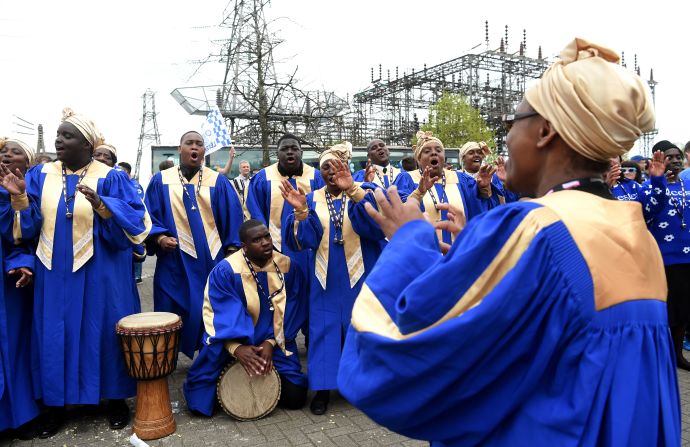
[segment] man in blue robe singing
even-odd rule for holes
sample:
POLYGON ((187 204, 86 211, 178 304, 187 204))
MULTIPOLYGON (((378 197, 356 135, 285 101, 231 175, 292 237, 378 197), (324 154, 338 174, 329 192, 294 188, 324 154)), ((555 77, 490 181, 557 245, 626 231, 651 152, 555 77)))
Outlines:
POLYGON ((240 228, 241 250, 228 257, 214 268, 209 276, 204 298, 203 313, 205 329, 204 344, 188 373, 184 388, 184 392, 188 407, 193 412, 208 416, 212 416, 216 397, 217 382, 222 370, 234 357, 244 368, 248 375, 267 375, 274 365, 281 379, 281 396, 279 404, 285 408, 296 409, 303 407, 307 396, 307 380, 301 369, 295 338, 304 318, 299 306, 299 299, 307 285, 307 279, 299 264, 291 263, 290 258, 274 251, 272 239, 267 227, 260 221, 252 219, 244 222, 240 228))
POLYGON ((212 268, 226 256, 228 252, 239 246, 238 231, 243 221, 243 211, 237 195, 226 177, 203 165, 205 151, 203 138, 198 132, 190 131, 182 136, 178 150, 180 154, 180 166, 169 168, 154 175, 147 188, 145 202, 150 211, 153 224, 147 243, 148 252, 157 256, 154 278, 154 310, 175 313, 182 317, 183 324, 179 350, 191 359, 201 346, 203 332, 202 311, 204 285, 212 268))
MULTIPOLYGON (((666 318, 666 285, 661 255, 645 224, 640 203, 614 200, 602 178, 611 157, 626 153, 643 132, 653 129, 655 117, 650 96, 641 78, 617 64, 619 55, 604 47, 576 38, 525 96, 514 114, 503 117, 508 131, 507 187, 513 191, 538 198, 499 207, 467 223, 446 256, 441 255, 433 226, 424 220, 413 197, 403 204, 391 188, 388 201, 377 191, 381 213, 368 210, 391 240, 356 300, 340 366, 338 383, 341 394, 379 423, 410 437, 427 440, 438 446, 476 445, 489 446, 643 446, 680 444, 680 410, 673 346, 666 318)), ((435 225, 457 233, 453 219, 435 225)))

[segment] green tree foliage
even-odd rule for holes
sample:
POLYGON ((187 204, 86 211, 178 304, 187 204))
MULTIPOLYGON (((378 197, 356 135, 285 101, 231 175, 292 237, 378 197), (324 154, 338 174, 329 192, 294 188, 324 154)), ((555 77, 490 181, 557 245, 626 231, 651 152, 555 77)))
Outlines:
MULTIPOLYGON (((485 141, 494 152, 496 146, 494 133, 484 120, 477 109, 471 106, 466 98, 462 95, 445 92, 437 103, 430 106, 427 123, 422 126, 421 130, 432 131, 434 135, 442 141, 445 147, 459 148, 468 141, 485 141)), ((414 137, 412 143, 416 142, 414 137)))

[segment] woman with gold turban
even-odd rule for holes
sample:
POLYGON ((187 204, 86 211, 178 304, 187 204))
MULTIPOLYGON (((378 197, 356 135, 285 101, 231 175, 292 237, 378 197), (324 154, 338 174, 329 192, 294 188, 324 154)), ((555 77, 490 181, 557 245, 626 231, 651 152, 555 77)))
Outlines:
POLYGON ((363 206, 367 202, 375 204, 373 197, 362 188, 377 188, 372 184, 360 184, 353 181, 348 165, 352 152, 352 147, 349 141, 336 145, 322 153, 319 160, 321 176, 327 185, 307 195, 300 189, 294 189, 288 181, 283 181, 281 190, 285 199, 294 209, 283 229, 284 241, 293 250, 310 250, 311 279, 309 303, 309 327, 308 374, 309 388, 318 391, 310 406, 312 413, 319 415, 324 414, 327 408, 331 389, 337 389, 336 377, 344 336, 350 321, 352 306, 368 273, 373 267, 380 253, 380 241, 384 239, 383 233, 367 214, 363 206))
POLYGON ((93 160, 93 152, 102 139, 92 121, 65 108, 55 141, 58 161, 37 166, 28 171, 25 178, 19 173, 10 173, 6 166, 1 168, 3 186, 9 191, 15 215, 15 239, 37 241, 35 271, 34 298, 33 376, 36 395, 49 410, 39 434, 43 438, 53 436, 64 422, 64 405, 98 404, 101 399, 109 400, 109 416, 111 428, 123 428, 129 421, 129 411, 124 399, 135 395, 135 383, 128 375, 114 328, 119 318, 140 311, 140 305, 132 293, 131 243, 142 243, 148 233, 146 209, 126 176, 121 172, 93 160))
POLYGON ((431 445, 536 446, 679 446, 681 417, 673 347, 666 311, 666 282, 661 254, 647 227, 639 203, 614 200, 603 180, 610 158, 627 152, 641 135, 654 127, 654 110, 645 84, 638 76, 618 64, 618 55, 606 48, 577 38, 561 53, 561 57, 527 93, 514 114, 504 117, 508 128, 507 185, 514 191, 537 198, 500 206, 468 222, 448 254, 441 256, 432 225, 425 221, 412 198, 402 205, 390 191, 390 203, 377 191, 382 214, 371 212, 390 240, 355 303, 337 380, 343 396, 378 423, 407 436, 431 441, 431 445))
MULTIPOLYGON (((491 180, 494 169, 488 166, 482 166, 478 172, 476 179, 460 171, 445 169, 445 149, 443 143, 429 131, 418 131, 417 136, 417 142, 414 148, 414 156, 419 169, 410 173, 417 189, 409 195, 419 201, 422 209, 430 221, 437 222, 448 219, 447 205, 455 208, 461 219, 466 221, 497 205, 497 198, 491 196, 491 180)), ((439 229, 437 233, 440 240, 447 244, 451 244, 454 238, 451 232, 439 229)))
MULTIPOLYGON (((34 259, 29 241, 15 240, 15 235, 13 222, 15 213, 11 206, 10 192, 0 186, 0 212, 1 232, 0 256, 3 262, 3 272, 0 276, 0 432, 9 429, 18 429, 16 435, 22 439, 31 439, 34 435, 35 430, 31 422, 39 413, 39 408, 34 398, 31 376, 31 348, 32 306, 33 288, 28 286, 33 273, 34 259)), ((34 150, 21 140, 0 138, 0 161, 7 170, 23 175, 33 162, 34 150)))

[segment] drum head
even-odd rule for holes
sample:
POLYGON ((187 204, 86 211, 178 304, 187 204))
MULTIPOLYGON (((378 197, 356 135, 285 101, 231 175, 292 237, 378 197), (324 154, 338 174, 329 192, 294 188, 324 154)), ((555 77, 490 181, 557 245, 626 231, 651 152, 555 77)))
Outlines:
POLYGON ((235 362, 227 367, 220 376, 217 387, 217 396, 222 407, 227 414, 236 419, 243 421, 250 421, 259 419, 266 416, 274 410, 279 400, 281 391, 281 383, 277 371, 273 367, 270 373, 265 376, 249 376, 239 362, 235 362))
POLYGON ((133 331, 138 331, 150 329, 166 328, 178 324, 181 320, 179 316, 173 313, 163 312, 146 312, 144 313, 139 313, 127 316, 120 320, 117 325, 118 330, 133 331))

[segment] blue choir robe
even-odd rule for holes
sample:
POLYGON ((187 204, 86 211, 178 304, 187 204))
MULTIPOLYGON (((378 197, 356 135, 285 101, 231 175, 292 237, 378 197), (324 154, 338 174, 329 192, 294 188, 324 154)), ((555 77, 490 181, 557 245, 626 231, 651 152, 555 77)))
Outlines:
POLYGON ((32 362, 35 396, 49 406, 61 406, 69 404, 98 404, 101 399, 121 399, 135 395, 135 382, 128 376, 118 339, 114 330, 116 323, 123 317, 140 311, 140 303, 132 294, 131 246, 144 241, 150 229, 145 206, 125 174, 94 160, 89 167, 81 183, 97 191, 103 203, 96 211, 82 194, 75 191, 83 168, 75 172, 67 170, 66 193, 75 198, 68 203, 73 218, 67 217, 62 181, 62 163, 58 161, 34 167, 26 173, 27 203, 22 205, 14 220, 16 240, 37 240, 34 282, 34 309, 32 347, 32 362))
MULTIPOLYGON (((309 388, 313 390, 328 390, 337 388, 336 378, 344 337, 350 322, 352 306, 368 273, 373 267, 381 251, 380 241, 386 237, 366 212, 363 203, 368 202, 377 207, 373 194, 359 190, 359 196, 354 199, 348 199, 344 217, 343 245, 334 242, 335 229, 329 215, 324 187, 307 195, 308 217, 300 221, 291 213, 284 228, 284 241, 292 250, 309 249, 310 268, 309 308, 308 312, 310 341, 308 352, 308 370, 309 388)), ((342 203, 342 194, 332 201, 336 211, 340 210, 342 203)))
POLYGON ((11 270, 25 267, 34 272, 34 258, 28 243, 16 245, 12 232, 15 213, 10 204, 10 197, 6 190, 0 188, 0 219, 2 243, 0 245, 0 254, 3 264, 0 279, 0 431, 16 428, 33 419, 39 414, 39 408, 33 396, 31 365, 31 331, 33 287, 29 285, 18 289, 15 284, 19 277, 6 275, 11 270))
MULTIPOLYGON (((390 163, 386 168, 385 174, 378 166, 377 171, 371 183, 372 183, 387 190, 391 185, 395 185, 401 198, 405 201, 410 193, 416 189, 415 183, 409 173, 399 168, 392 166, 390 163)), ((363 169, 353 173, 353 180, 357 182, 364 182, 365 170, 363 169)))
MULTIPOLYGON (((446 180, 445 191, 442 179, 438 180, 434 186, 435 201, 448 203, 457 207, 463 212, 467 221, 500 204, 496 194, 488 198, 481 198, 476 180, 471 175, 464 172, 444 169, 446 180)), ((439 212, 435 207, 433 199, 429 191, 427 191, 420 203, 422 211, 426 213, 429 220, 434 221, 447 220, 447 211, 443 210, 439 212)), ((454 237, 450 232, 438 230, 438 237, 444 242, 450 244, 454 241, 454 237)), ((422 175, 418 169, 410 172, 416 189, 421 181, 422 175)))
POLYGON ((611 193, 617 200, 637 202, 641 204, 644 217, 648 221, 658 214, 663 209, 666 198, 666 189, 667 185, 665 175, 652 177, 648 181, 640 185, 636 181, 623 178, 610 189, 611 193))
POLYGON ((208 168, 203 166, 202 183, 198 195, 196 194, 199 172, 184 186, 189 195, 185 194, 179 176, 178 167, 172 167, 154 175, 147 188, 145 203, 150 212, 153 225, 147 243, 148 253, 157 255, 157 260, 154 275, 154 311, 171 312, 181 316, 183 324, 180 340, 180 350, 191 359, 201 346, 203 331, 202 311, 204 287, 209 274, 214 266, 224 258, 231 247, 239 247, 239 228, 243 221, 242 207, 227 178, 208 168), (179 247, 170 253, 162 250, 156 241, 163 235, 175 237, 179 247))
POLYGON ((492 186, 493 190, 497 192, 500 204, 511 203, 520 200, 520 195, 509 190, 505 186, 504 184, 495 173, 492 178, 492 186))
POLYGON ((666 317, 666 286, 662 259, 637 204, 608 200, 582 191, 564 190, 536 200, 501 206, 470 222, 446 256, 441 256, 433 227, 423 220, 406 223, 393 237, 356 300, 337 379, 341 393, 375 421, 406 436, 432 441, 432 445, 533 446, 626 446, 679 445, 681 417, 673 347, 666 317))
MULTIPOLYGON (((299 386, 306 387, 306 376, 302 373, 295 339, 305 317, 298 299, 303 294, 307 284, 306 276, 299 264, 295 264, 286 256, 274 251, 273 259, 284 276, 285 289, 273 299, 274 311, 270 310, 267 296, 260 292, 243 256, 242 251, 238 251, 219 263, 210 273, 205 293, 203 312, 205 329, 204 344, 189 370, 183 391, 189 408, 211 417, 216 399, 217 382, 223 369, 232 359, 231 355, 239 345, 258 346, 267 340, 273 344, 273 363, 280 376, 299 386)), ((253 265, 263 290, 271 293, 280 288, 281 282, 273 264, 269 262, 264 268, 253 265)))

